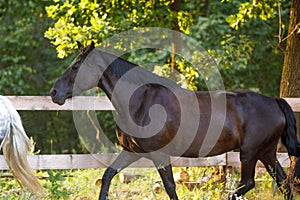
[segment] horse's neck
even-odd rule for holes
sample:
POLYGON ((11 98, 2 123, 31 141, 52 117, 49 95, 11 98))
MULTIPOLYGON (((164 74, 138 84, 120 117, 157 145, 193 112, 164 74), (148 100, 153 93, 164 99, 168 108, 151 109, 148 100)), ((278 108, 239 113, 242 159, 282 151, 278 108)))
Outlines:
POLYGON ((98 66, 101 72, 100 79, 98 85, 98 87, 102 88, 110 100, 114 92, 116 92, 120 99, 124 96, 138 88, 146 84, 156 84, 161 85, 167 88, 174 89, 180 88, 175 82, 169 79, 158 76, 134 64, 121 59, 114 55, 102 52, 96 49, 93 53, 97 54, 93 56, 94 58, 91 64, 98 66))
POLYGON ((117 68, 121 68, 125 67, 122 65, 127 64, 125 60, 123 64, 119 57, 112 54, 107 53, 103 52, 98 49, 94 49, 91 53, 91 58, 88 64, 91 66, 97 67, 99 72, 99 81, 97 86, 99 87, 105 92, 110 100, 115 86, 121 77, 122 75, 115 72, 117 68))
POLYGON ((113 82, 104 75, 100 78, 98 85, 98 87, 102 89, 110 100, 111 100, 111 95, 112 97, 113 90, 115 83, 113 82))

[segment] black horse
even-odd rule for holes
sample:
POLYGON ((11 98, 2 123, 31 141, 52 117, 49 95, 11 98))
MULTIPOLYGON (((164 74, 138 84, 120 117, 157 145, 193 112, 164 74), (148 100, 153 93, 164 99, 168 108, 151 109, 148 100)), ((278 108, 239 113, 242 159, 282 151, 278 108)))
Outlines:
POLYGON ((101 88, 112 102, 117 112, 117 126, 116 130, 118 139, 123 148, 117 159, 113 163, 104 173, 99 199, 107 199, 110 183, 113 177, 121 170, 140 158, 145 157, 153 161, 158 170, 170 199, 178 199, 175 188, 170 160, 170 156, 194 157, 218 155, 236 149, 240 149, 241 173, 241 179, 239 187, 232 197, 233 199, 244 194, 254 187, 255 183, 254 179, 256 162, 260 160, 277 183, 279 188, 285 195, 286 199, 293 199, 291 188, 286 181, 286 175, 276 158, 277 145, 280 138, 287 149, 289 155, 298 158, 300 154, 299 143, 296 136, 295 120, 292 110, 284 99, 267 97, 250 91, 215 91, 211 92, 186 90, 179 87, 171 80, 157 76, 136 65, 116 56, 99 50, 93 43, 85 48, 79 43, 80 54, 71 65, 57 81, 50 92, 53 102, 62 105, 66 99, 97 86, 101 88))

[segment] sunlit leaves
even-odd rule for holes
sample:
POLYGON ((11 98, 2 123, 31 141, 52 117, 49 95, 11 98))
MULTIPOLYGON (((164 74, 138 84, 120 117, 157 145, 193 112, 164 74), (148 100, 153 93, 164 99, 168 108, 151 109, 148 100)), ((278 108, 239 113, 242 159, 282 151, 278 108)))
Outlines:
POLYGON ((174 28, 174 21, 178 21, 179 29, 185 33, 189 33, 189 28, 192 22, 192 19, 189 12, 182 10, 177 12, 170 10, 170 1, 168 0, 150 1, 146 0, 139 1, 135 0, 105 1, 100 2, 84 0, 76 1, 72 0, 68 0, 63 2, 54 1, 52 5, 46 7, 46 9, 48 16, 56 21, 53 27, 51 27, 45 32, 45 36, 57 47, 58 57, 62 58, 68 55, 75 46, 75 40, 80 40, 85 44, 89 43, 91 39, 98 43, 117 33, 140 27, 159 27, 174 28))
POLYGON ((227 19, 227 21, 230 25, 231 27, 236 29, 236 31, 239 27, 239 25, 243 25, 247 20, 259 18, 263 20, 267 20, 276 17, 278 3, 277 1, 267 0, 254 0, 251 2, 245 2, 240 4, 238 13, 230 15, 227 19))
POLYGON ((188 62, 180 59, 176 61, 175 65, 175 69, 172 70, 170 64, 158 65, 155 66, 153 72, 158 75, 170 78, 183 88, 193 90, 199 90, 201 86, 202 87, 205 87, 203 83, 200 87, 201 82, 200 84, 200 76, 198 71, 188 62))
POLYGON ((189 28, 191 25, 193 21, 192 20, 189 13, 186 11, 179 11, 177 14, 178 26, 179 24, 180 31, 182 31, 184 33, 189 34, 189 28))

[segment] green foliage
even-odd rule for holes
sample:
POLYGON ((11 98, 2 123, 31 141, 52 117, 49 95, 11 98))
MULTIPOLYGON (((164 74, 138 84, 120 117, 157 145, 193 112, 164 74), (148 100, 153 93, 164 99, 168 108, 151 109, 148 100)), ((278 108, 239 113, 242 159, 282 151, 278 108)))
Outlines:
POLYGON ((205 87, 205 83, 200 82, 200 77, 199 72, 192 67, 191 64, 183 60, 184 61, 177 61, 173 70, 172 69, 170 64, 166 64, 161 66, 155 66, 153 72, 158 75, 170 78, 183 88, 193 90, 197 90, 205 87))
POLYGON ((49 80, 62 72, 57 70, 56 65, 60 65, 64 62, 57 60, 54 50, 49 46, 49 42, 43 37, 45 29, 50 25, 45 13, 44 8, 49 2, 36 0, 28 1, 17 1, 9 0, 7 1, 0 1, 0 21, 1 25, 0 30, 1 37, 0 44, 1 47, 0 52, 1 57, 0 58, 0 93, 8 95, 34 95, 44 95, 48 94, 51 82, 49 80))
MULTIPOLYGON (((200 42, 216 60, 223 76, 226 88, 237 89, 250 89, 271 95, 278 95, 280 74, 283 57, 276 48, 276 38, 272 38, 277 31, 277 18, 278 2, 268 1, 269 0, 248 2, 232 1, 222 3, 217 1, 201 2, 202 7, 196 6, 196 2, 179 3, 179 11, 170 10, 170 1, 159 1, 154 3, 149 1, 124 1, 105 3, 82 1, 77 2, 73 1, 57 2, 46 9, 49 17, 58 21, 44 33, 57 47, 58 57, 65 57, 75 48, 75 40, 87 41, 93 39, 98 44, 112 35, 127 30, 134 29, 135 27, 154 26, 170 28, 174 28, 174 20, 177 20, 180 30, 189 34, 200 42), (273 71, 272 76, 265 77, 261 71, 273 71), (254 78, 244 79, 250 76, 254 78)), ((180 80, 184 78, 189 81, 185 87, 191 89, 205 89, 197 73, 185 65, 189 62, 177 60, 176 65, 178 72, 182 73, 180 80)), ((156 71, 166 71, 161 73, 167 75, 170 58, 170 54, 159 55, 155 52, 147 50, 138 58, 136 53, 129 57, 138 62, 143 63, 150 59, 154 62, 165 59, 164 63, 157 65, 156 71)), ((282 13, 286 13, 287 7, 282 7, 282 13)))
POLYGON ((23 124, 28 135, 32 136, 35 142, 35 149, 41 154, 49 154, 72 153, 87 153, 85 147, 80 144, 79 138, 74 124, 72 112, 68 111, 62 112, 64 111, 33 111, 35 112, 27 111, 21 111, 20 114, 23 121, 23 124))
POLYGON ((239 5, 239 10, 237 14, 233 14, 228 17, 227 20, 231 27, 236 29, 237 31, 238 29, 240 24, 242 25, 246 23, 249 19, 254 19, 259 18, 262 20, 266 21, 266 20, 275 18, 277 13, 278 7, 278 2, 280 2, 281 1, 263 0, 254 0, 251 2, 244 2, 239 5))
POLYGON ((0 23, 5 25, 0 25, 0 33, 2 36, 0 43, 1 48, 0 51, 0 61, 1 65, 0 76, 1 84, 0 88, 0 92, 5 94, 15 92, 23 94, 31 86, 23 84, 30 76, 34 72, 32 68, 28 66, 26 62, 30 52, 24 52, 24 49, 36 46, 38 44, 33 40, 34 34, 31 33, 34 31, 35 16, 28 16, 34 12, 32 10, 35 6, 34 2, 20 1, 0 1, 0 23), (16 87, 15 91, 11 90, 16 87), (14 11, 19 10, 19 13, 14 11))
POLYGON ((63 176, 63 171, 57 171, 55 172, 51 170, 48 170, 47 173, 48 173, 48 177, 45 178, 46 182, 44 186, 50 193, 51 199, 66 199, 68 195, 68 191, 67 189, 63 187, 63 183, 65 180, 65 178, 63 176))
POLYGON ((51 40, 53 44, 57 47, 58 57, 62 58, 68 55, 76 46, 75 40, 81 41, 85 44, 89 43, 91 39, 98 44, 114 34, 124 31, 133 29, 137 27, 149 27, 156 26, 160 27, 173 28, 174 24, 174 20, 178 20, 179 29, 184 32, 188 33, 188 28, 193 20, 186 10, 174 11, 170 9, 170 0, 149 1, 145 0, 141 1, 132 0, 104 1, 101 2, 84 0, 76 1, 67 1, 53 1, 54 4, 46 7, 47 14, 52 19, 56 20, 54 26, 49 28, 45 33, 46 37, 51 40))
MULTIPOLYGON (((279 92, 280 78, 283 59, 283 54, 277 48, 277 39, 273 36, 278 30, 277 19, 273 18, 268 20, 262 20, 258 17, 244 20, 243 26, 239 26, 238 30, 232 29, 227 22, 229 17, 234 15, 241 5, 240 1, 232 1, 228 2, 212 2, 209 7, 211 15, 205 16, 200 16, 197 21, 198 22, 195 26, 191 27, 191 35, 201 42, 202 46, 209 52, 219 65, 223 80, 227 89, 249 89, 269 95, 278 96, 279 92)), ((282 13, 287 13, 289 7, 282 7, 282 13)), ((287 14, 282 20, 285 22, 287 21, 287 14)))

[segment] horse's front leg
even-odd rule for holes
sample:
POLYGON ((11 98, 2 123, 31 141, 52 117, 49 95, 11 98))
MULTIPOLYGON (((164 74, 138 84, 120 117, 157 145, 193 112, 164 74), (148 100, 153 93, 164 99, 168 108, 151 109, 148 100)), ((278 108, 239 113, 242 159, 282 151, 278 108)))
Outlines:
POLYGON ((176 193, 176 185, 173 176, 172 168, 170 160, 170 156, 162 154, 160 155, 158 155, 159 153, 152 156, 151 157, 153 158, 151 158, 155 165, 160 175, 167 193, 169 196, 171 200, 178 200, 178 197, 176 193))
POLYGON ((123 150, 116 159, 106 170, 102 178, 102 183, 99 198, 99 200, 106 200, 108 195, 109 188, 112 178, 123 169, 125 168, 132 163, 136 161, 141 158, 139 156, 127 151, 123 150))

